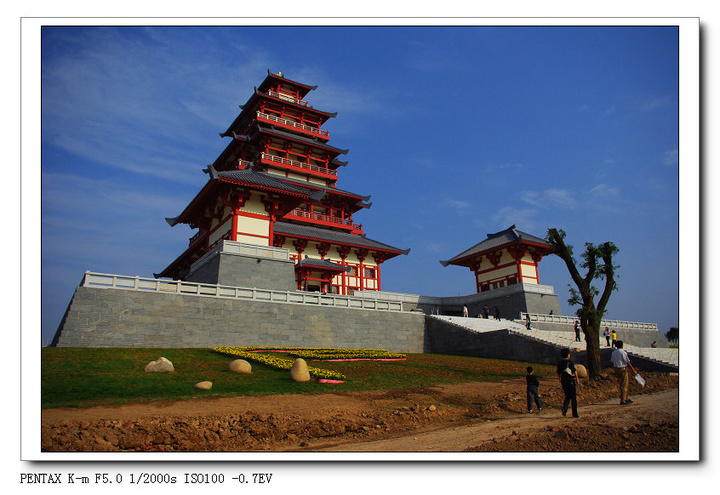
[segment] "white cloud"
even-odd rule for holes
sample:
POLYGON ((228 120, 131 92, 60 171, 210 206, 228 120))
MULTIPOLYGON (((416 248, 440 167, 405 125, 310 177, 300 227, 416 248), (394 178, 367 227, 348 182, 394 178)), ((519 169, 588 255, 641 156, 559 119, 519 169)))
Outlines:
POLYGON ((663 154, 663 164, 669 166, 678 165, 679 158, 679 154, 678 149, 668 151, 663 154))
POLYGON ((446 199, 445 204, 459 211, 466 211, 471 205, 472 204, 466 201, 465 201, 450 199, 446 199))
POLYGON ((521 195, 521 200, 534 206, 545 208, 554 208, 558 207, 567 208, 572 208, 576 206, 576 202, 571 191, 566 189, 550 188, 541 192, 533 191, 524 191, 521 195))
POLYGON ((670 95, 668 95, 661 97, 657 98, 646 103, 640 109, 645 112, 663 108, 673 104, 674 102, 674 97, 670 95))
POLYGON ((507 206, 498 211, 492 218, 493 222, 501 228, 506 228, 514 224, 522 230, 531 231, 536 228, 536 222, 537 210, 530 208, 518 208, 511 206, 507 206))
POLYGON ((428 243, 424 246, 428 251, 436 253, 443 253, 447 252, 448 248, 448 247, 447 243, 428 243))
POLYGON ((620 189, 616 187, 611 187, 606 184, 602 183, 589 190, 589 197, 590 201, 594 203, 598 202, 611 201, 617 201, 620 197, 620 189))

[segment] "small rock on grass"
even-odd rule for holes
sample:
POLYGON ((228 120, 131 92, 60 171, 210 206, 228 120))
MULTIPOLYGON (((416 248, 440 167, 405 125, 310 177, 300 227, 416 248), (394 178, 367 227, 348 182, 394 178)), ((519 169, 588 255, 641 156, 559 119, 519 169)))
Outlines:
POLYGON ((251 373, 251 366, 249 362, 245 360, 240 359, 236 359, 229 363, 229 370, 233 372, 240 373, 251 373))
POLYGON ((174 367, 171 361, 170 361, 164 357, 160 357, 158 360, 149 362, 145 368, 145 372, 170 372, 174 371, 174 367))
POLYGON ((195 385, 195 388, 203 390, 210 390, 212 387, 212 382, 208 381, 201 381, 195 385))

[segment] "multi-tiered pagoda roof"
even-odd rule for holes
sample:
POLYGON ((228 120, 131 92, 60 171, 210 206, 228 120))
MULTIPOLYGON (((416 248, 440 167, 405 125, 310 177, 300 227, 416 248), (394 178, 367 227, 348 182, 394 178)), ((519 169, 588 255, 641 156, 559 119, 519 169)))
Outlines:
POLYGON ((184 278, 192 264, 222 239, 289 249, 300 270, 306 275, 311 268, 324 271, 323 280, 331 280, 333 292, 351 293, 355 290, 380 290, 379 265, 386 260, 410 252, 366 237, 362 226, 353 219, 354 214, 371 206, 370 196, 337 188, 338 169, 348 163, 337 159, 349 151, 329 144, 330 133, 321 126, 337 114, 315 109, 303 98, 316 88, 268 71, 268 75, 241 108, 241 112, 221 136, 230 140, 226 148, 206 170, 209 180, 178 216, 167 219, 171 226, 183 223, 198 229, 185 252, 156 277, 184 278))

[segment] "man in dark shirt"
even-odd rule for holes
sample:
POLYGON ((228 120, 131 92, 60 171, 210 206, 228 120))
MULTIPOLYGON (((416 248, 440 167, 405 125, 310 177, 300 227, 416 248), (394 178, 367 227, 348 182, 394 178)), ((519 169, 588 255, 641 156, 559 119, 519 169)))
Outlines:
POLYGON ((526 368, 527 372, 526 378, 527 386, 527 400, 528 412, 531 413, 533 412, 533 403, 538 406, 538 411, 541 412, 543 411, 542 403, 540 399, 538 388, 539 384, 538 378, 534 375, 534 371, 533 367, 529 366, 526 368))
POLYGON ((571 404, 572 408, 572 416, 575 418, 579 417, 577 407, 577 400, 576 389, 578 378, 574 364, 570 359, 570 350, 566 348, 561 350, 561 359, 558 363, 557 368, 557 372, 559 380, 565 395, 562 411, 563 416, 567 415, 568 405, 571 404))

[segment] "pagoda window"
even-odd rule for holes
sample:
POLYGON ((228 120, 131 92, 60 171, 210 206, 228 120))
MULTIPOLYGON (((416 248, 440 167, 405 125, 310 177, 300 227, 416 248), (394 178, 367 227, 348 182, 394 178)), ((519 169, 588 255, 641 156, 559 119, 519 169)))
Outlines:
POLYGON ((365 271, 365 278, 374 279, 376 278, 376 272, 375 268, 370 268, 366 267, 364 271, 365 271))

